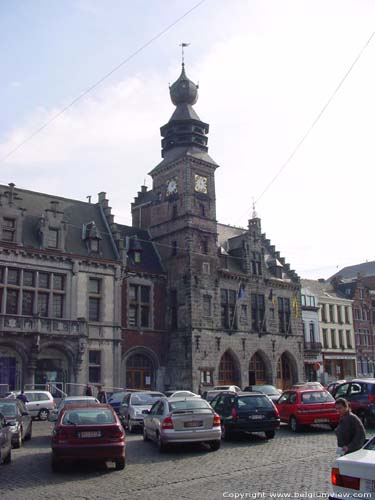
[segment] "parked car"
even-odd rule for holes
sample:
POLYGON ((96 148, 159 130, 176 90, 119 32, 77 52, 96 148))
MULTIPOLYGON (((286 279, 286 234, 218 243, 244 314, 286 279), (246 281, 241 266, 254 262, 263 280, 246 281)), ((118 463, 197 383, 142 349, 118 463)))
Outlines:
POLYGON ((218 416, 206 400, 194 397, 161 399, 154 404, 150 410, 144 410, 144 416, 143 437, 145 441, 152 440, 157 443, 160 451, 164 451, 170 443, 180 443, 203 442, 208 444, 213 451, 219 450, 221 442, 221 424, 219 414, 218 416))
POLYGON ((120 409, 120 418, 124 426, 126 426, 131 434, 134 430, 143 428, 144 415, 142 410, 149 410, 155 402, 161 398, 165 397, 163 393, 154 391, 145 391, 141 392, 133 392, 126 395, 120 409))
POLYGON ((201 397, 210 403, 217 395, 222 393, 224 391, 220 390, 208 390, 210 391, 205 391, 203 392, 201 397))
POLYGON ((11 438, 12 434, 9 426, 6 422, 4 415, 0 412, 0 463, 9 464, 11 461, 11 447, 12 449, 11 438))
POLYGON ((299 390, 306 389, 325 389, 323 385, 319 382, 300 382, 302 383, 297 383, 291 386, 291 389, 301 389, 299 390))
POLYGON ((333 393, 338 386, 342 384, 348 381, 344 380, 339 380, 329 383, 326 388, 332 395, 333 393))
POLYGON ((318 424, 329 424, 332 430, 337 426, 339 419, 339 414, 335 407, 335 401, 331 394, 326 390, 304 389, 300 390, 286 390, 281 396, 276 405, 279 412, 281 421, 289 424, 290 428, 293 432, 297 432, 303 426, 318 424))
POLYGON ((0 398, 0 412, 4 417, 7 424, 11 432, 12 447, 17 448, 21 447, 22 441, 31 439, 32 433, 32 419, 23 402, 15 399, 0 398))
MULTIPOLYGON (((49 414, 56 406, 54 399, 51 393, 47 391, 33 390, 28 390, 24 392, 24 393, 28 400, 26 407, 32 418, 37 418, 40 420, 48 420, 49 414)), ((16 395, 20 394, 18 392, 16 395)))
POLYGON ((374 474, 375 454, 375 435, 359 450, 337 458, 333 464, 331 472, 331 481, 333 490, 333 494, 329 496, 329 500, 341 500, 344 498, 348 500, 354 500, 360 498, 375 499, 375 478, 374 474))
POLYGON ((346 382, 337 386, 333 391, 333 395, 335 399, 342 397, 349 400, 352 411, 360 417, 365 426, 375 423, 375 378, 370 379, 354 379, 349 382, 346 382))
POLYGON ((121 391, 113 392, 108 398, 108 402, 116 412, 119 416, 120 412, 120 409, 125 397, 128 392, 128 391, 123 390, 125 391, 121 391))
POLYGON ((241 392, 241 388, 235 385, 218 385, 220 386, 215 386, 211 389, 213 390, 222 391, 226 391, 241 392))
POLYGON ((264 385, 251 385, 244 388, 244 392, 250 392, 254 391, 257 392, 261 392, 265 394, 274 402, 278 401, 282 392, 282 391, 276 388, 275 386, 266 384, 264 385))
POLYGON ((264 393, 234 392, 223 392, 216 396, 211 403, 212 407, 221 418, 222 439, 229 439, 234 432, 264 432, 268 440, 274 438, 276 429, 280 427, 280 420, 278 412, 275 406, 269 398, 264 393))
POLYGON ((99 404, 91 406, 67 406, 60 414, 54 428, 52 438, 52 457, 51 464, 53 472, 59 471, 65 462, 70 462, 78 460, 93 461, 114 461, 117 471, 125 468, 125 434, 120 421, 112 407, 106 404, 99 404))
POLYGON ((167 398, 173 398, 188 397, 186 398, 196 397, 200 398, 200 396, 190 391, 182 390, 178 390, 174 391, 165 391, 164 394, 167 398))
POLYGON ((61 400, 57 408, 52 409, 49 416, 49 421, 53 422, 57 420, 60 413, 66 406, 71 405, 83 405, 87 406, 100 404, 99 402, 95 397, 89 396, 68 396, 61 400))

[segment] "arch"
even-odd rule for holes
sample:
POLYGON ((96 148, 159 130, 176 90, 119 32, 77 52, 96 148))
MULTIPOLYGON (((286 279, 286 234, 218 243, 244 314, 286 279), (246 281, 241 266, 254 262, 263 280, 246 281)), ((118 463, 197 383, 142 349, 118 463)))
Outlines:
POLYGON ((11 390, 20 389, 23 385, 25 380, 28 357, 23 345, 15 340, 0 341, 0 394, 5 393, 8 389, 11 390))
POLYGON ((240 364, 238 359, 235 353, 231 349, 227 349, 222 356, 219 363, 218 378, 218 385, 236 385, 241 387, 241 377, 240 364))
POLYGON ((36 362, 34 383, 37 388, 46 384, 51 384, 64 391, 65 389, 65 384, 71 382, 73 370, 76 362, 76 356, 73 348, 68 344, 61 345, 60 343, 52 341, 50 342, 46 342, 41 344, 36 362))
POLYGON ((298 370, 297 363, 293 355, 288 351, 284 351, 278 359, 277 364, 277 387, 278 387, 284 390, 290 388, 293 384, 298 382, 298 370))
POLYGON ((271 363, 268 357, 262 350, 259 350, 254 353, 249 363, 249 385, 264 384, 273 384, 272 375, 272 370, 271 363))
POLYGON ((131 349, 126 353, 122 360, 123 385, 127 388, 138 389, 154 389, 156 385, 156 377, 160 364, 157 355, 150 348, 139 346, 131 349))

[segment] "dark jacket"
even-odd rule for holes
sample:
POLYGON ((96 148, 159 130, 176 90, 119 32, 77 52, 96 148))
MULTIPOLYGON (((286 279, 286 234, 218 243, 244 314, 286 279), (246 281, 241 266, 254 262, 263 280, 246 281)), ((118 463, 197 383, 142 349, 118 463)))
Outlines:
POLYGON ((105 391, 99 391, 97 395, 97 399, 98 399, 100 403, 105 403, 109 402, 107 400, 107 395, 105 391))
POLYGON ((23 394, 19 394, 16 399, 18 399, 22 401, 24 403, 25 403, 29 402, 28 398, 23 394))
POLYGON ((348 449, 347 453, 353 452, 361 448, 365 442, 366 438, 365 431, 364 427, 361 421, 356 415, 351 412, 349 412, 342 417, 341 417, 338 425, 335 431, 337 438, 337 443, 339 447, 347 447, 348 449))

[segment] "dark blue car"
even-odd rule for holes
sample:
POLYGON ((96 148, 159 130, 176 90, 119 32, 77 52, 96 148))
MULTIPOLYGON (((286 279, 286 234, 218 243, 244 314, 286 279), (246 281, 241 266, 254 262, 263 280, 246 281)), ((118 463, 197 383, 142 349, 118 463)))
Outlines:
POLYGON ((111 395, 108 399, 108 404, 110 404, 113 408, 117 414, 119 414, 121 405, 125 396, 127 393, 127 391, 119 391, 111 394, 111 395))

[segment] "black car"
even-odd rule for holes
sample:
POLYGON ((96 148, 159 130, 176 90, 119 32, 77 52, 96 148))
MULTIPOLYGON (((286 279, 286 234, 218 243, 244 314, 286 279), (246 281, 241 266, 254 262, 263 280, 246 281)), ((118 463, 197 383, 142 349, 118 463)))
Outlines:
POLYGON ((370 379, 356 379, 340 384, 333 390, 332 394, 335 399, 342 397, 349 401, 352 411, 360 417, 364 425, 373 424, 375 423, 375 378, 370 379))
POLYGON ((222 439, 229 439, 234 432, 264 432, 268 440, 275 436, 275 431, 280 425, 280 419, 278 411, 272 402, 265 394, 260 393, 238 392, 240 393, 228 392, 223 392, 217 395, 211 403, 212 408, 221 416, 222 439))
POLYGON ((0 413, 2 413, 5 418, 6 423, 11 433, 12 448, 19 448, 24 440, 30 439, 32 434, 32 419, 23 402, 17 399, 0 398, 0 413))

